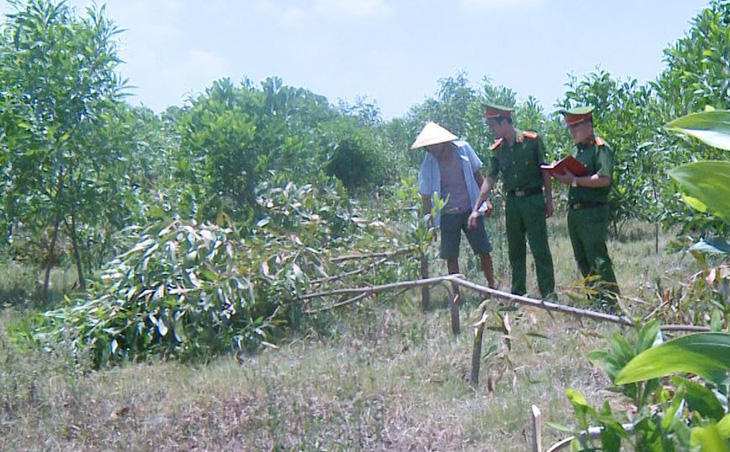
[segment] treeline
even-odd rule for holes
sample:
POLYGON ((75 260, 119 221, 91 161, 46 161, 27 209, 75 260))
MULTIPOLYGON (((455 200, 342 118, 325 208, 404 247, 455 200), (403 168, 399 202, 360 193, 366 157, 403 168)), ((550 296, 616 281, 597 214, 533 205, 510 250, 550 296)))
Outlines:
POLYGON ((126 246, 120 230, 178 219, 234 224, 244 235, 267 215, 259 202, 262 191, 292 183, 322 187, 354 200, 376 197, 385 204, 384 193, 414 174, 423 155, 407 148, 426 120, 436 121, 470 141, 485 160, 490 139, 482 121, 483 104, 489 101, 516 107, 516 126, 541 133, 553 158, 569 148, 569 138, 553 109, 580 104, 594 105, 596 128, 616 152, 617 172, 612 197, 614 234, 620 234, 622 225, 628 218, 716 231, 720 226, 712 218, 688 211, 669 179, 667 170, 686 161, 725 157, 716 150, 693 141, 683 142, 663 129, 663 125, 679 116, 709 108, 729 108, 730 4, 714 1, 695 18, 685 36, 665 50, 666 69, 645 86, 632 79, 618 80, 603 70, 567 80, 565 94, 555 107, 546 108, 530 97, 523 100, 509 87, 495 86, 486 78, 474 86, 463 72, 440 80, 436 96, 414 107, 403 117, 384 121, 376 106, 365 101, 336 105, 306 89, 287 86, 276 76, 257 84, 245 78, 239 83, 226 79, 215 81, 203 92, 159 115, 143 107, 133 107, 125 101, 126 83, 118 71, 117 37, 120 30, 106 17, 103 7, 78 14, 61 1, 29 0, 4 19, 0 46, 0 167, 2 173, 0 219, 3 248, 10 257, 42 264, 47 288, 50 269, 61 262, 74 262, 82 289, 87 278, 126 246))

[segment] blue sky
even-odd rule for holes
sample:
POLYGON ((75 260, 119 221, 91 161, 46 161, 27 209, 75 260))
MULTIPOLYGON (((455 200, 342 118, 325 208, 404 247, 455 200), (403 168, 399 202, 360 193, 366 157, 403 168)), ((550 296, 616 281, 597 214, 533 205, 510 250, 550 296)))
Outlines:
MULTIPOLYGON (((515 90, 521 100, 534 95, 548 111, 563 94, 568 72, 580 77, 599 67, 620 78, 633 77, 642 82, 654 79, 664 67, 662 51, 688 31, 691 19, 710 2, 697 0, 318 0, 106 0, 107 13, 124 32, 120 37, 119 55, 125 62, 119 69, 132 85, 130 103, 142 103, 158 112, 170 105, 182 105, 188 96, 202 92, 214 80, 227 76, 237 83, 245 76, 257 83, 269 76, 280 76, 285 84, 305 88, 325 96, 334 104, 340 99, 352 103, 360 96, 378 104, 385 119, 404 115, 410 107, 436 94, 439 79, 464 71, 475 86, 485 77, 515 90)), ((92 4, 92 0, 69 0, 79 13, 92 4)), ((11 9, 3 3, 0 13, 11 9)))

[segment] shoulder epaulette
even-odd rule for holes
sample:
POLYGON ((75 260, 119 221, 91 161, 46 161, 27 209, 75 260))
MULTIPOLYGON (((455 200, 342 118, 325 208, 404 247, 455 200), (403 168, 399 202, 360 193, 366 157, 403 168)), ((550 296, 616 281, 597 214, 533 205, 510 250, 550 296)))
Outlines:
POLYGON ((606 144, 606 143, 602 138, 598 137, 596 137, 596 144, 600 147, 605 146, 606 144))
POLYGON ((496 149, 503 143, 504 139, 505 138, 499 138, 490 145, 489 149, 492 151, 496 149))
POLYGON ((538 138, 538 134, 536 132, 530 131, 524 131, 523 134, 526 137, 532 139, 536 139, 538 138))

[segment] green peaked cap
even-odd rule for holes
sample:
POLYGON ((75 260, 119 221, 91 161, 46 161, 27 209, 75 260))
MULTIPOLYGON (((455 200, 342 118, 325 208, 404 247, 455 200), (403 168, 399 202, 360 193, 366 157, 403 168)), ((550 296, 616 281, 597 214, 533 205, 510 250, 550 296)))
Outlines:
POLYGON ((574 126, 588 119, 592 118, 592 112, 595 108, 591 106, 581 106, 569 110, 565 109, 559 111, 564 115, 566 127, 574 126))
POLYGON ((514 112, 514 108, 513 107, 509 107, 502 105, 494 103, 485 103, 483 107, 508 112, 514 112))
POLYGON ((485 107, 484 114, 487 119, 491 118, 506 117, 510 117, 514 110, 513 108, 491 103, 485 103, 485 107))
POLYGON ((560 109, 559 112, 560 114, 575 116, 586 115, 590 113, 594 110, 594 106, 581 106, 571 109, 560 109))

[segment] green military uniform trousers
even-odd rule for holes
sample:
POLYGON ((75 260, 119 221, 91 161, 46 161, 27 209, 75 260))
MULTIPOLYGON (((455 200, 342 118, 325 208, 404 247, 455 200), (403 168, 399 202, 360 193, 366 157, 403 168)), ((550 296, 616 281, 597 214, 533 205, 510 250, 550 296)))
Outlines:
POLYGON ((618 285, 606 244, 609 215, 609 205, 604 203, 598 206, 578 209, 570 209, 568 215, 568 230, 577 263, 580 271, 583 276, 597 275, 601 277, 600 290, 619 294, 618 285))
POLYGON ((525 236, 527 236, 536 266, 536 271, 539 289, 543 297, 547 297, 553 293, 555 284, 552 258, 548 243, 546 221, 545 217, 546 207, 544 197, 541 193, 523 197, 519 197, 509 193, 506 200, 505 215, 509 259, 512 270, 512 282, 511 293, 523 296, 526 292, 526 245, 525 236))

